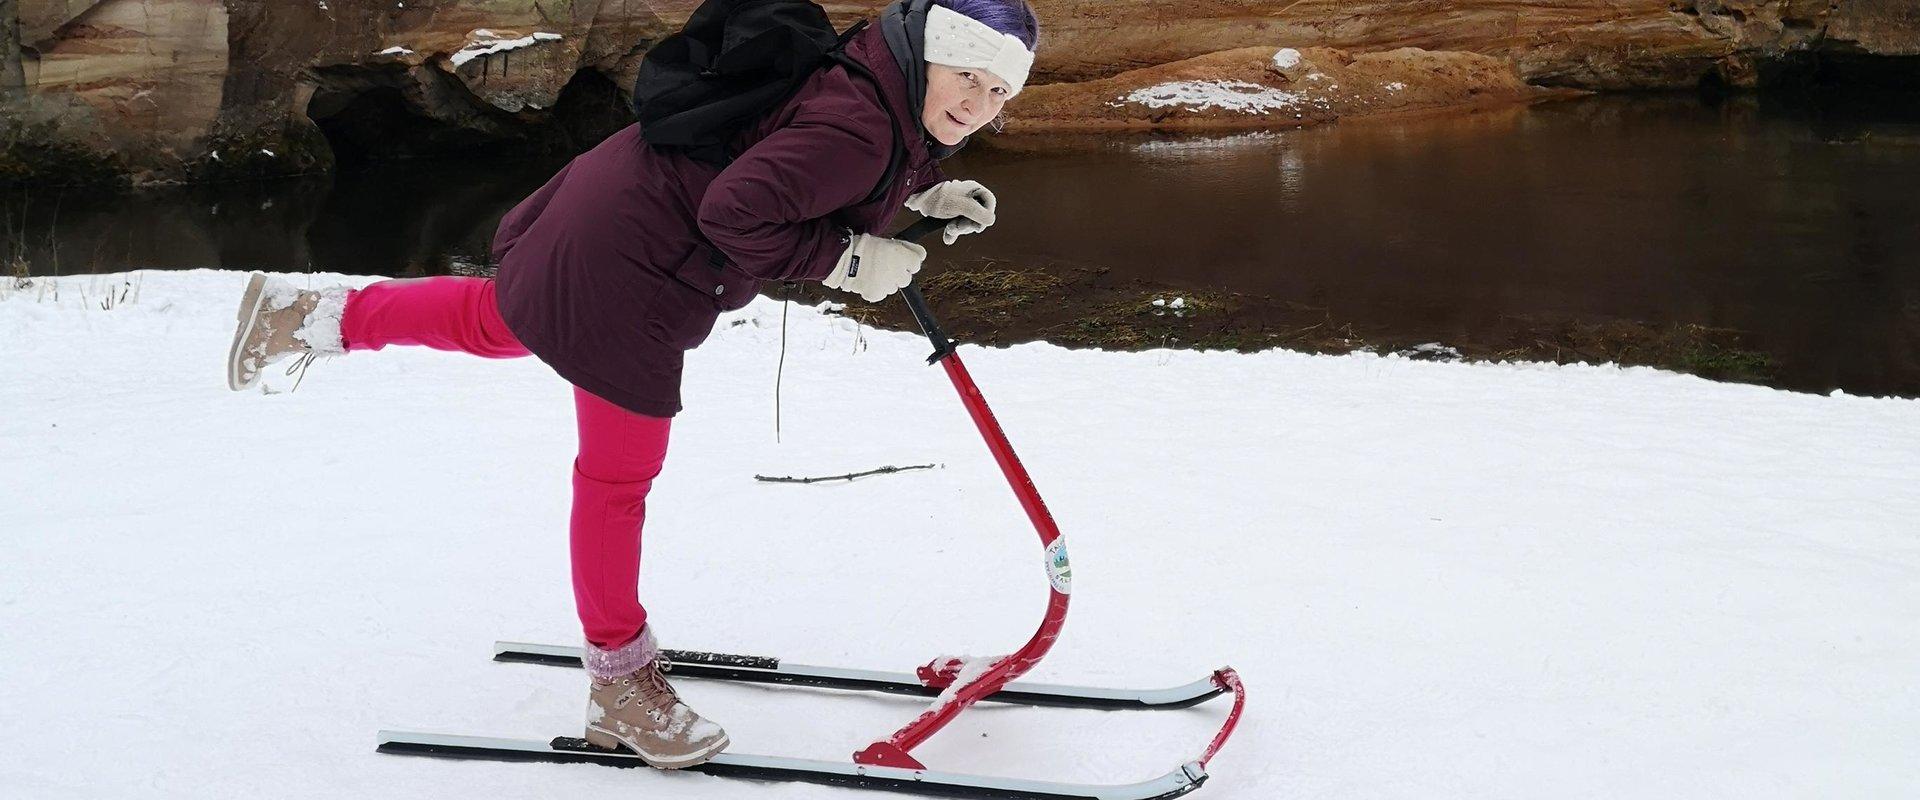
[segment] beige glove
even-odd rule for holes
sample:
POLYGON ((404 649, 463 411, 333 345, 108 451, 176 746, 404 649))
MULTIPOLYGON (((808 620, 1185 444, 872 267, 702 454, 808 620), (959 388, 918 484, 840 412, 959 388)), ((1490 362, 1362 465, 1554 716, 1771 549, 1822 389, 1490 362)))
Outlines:
POLYGON ((828 287, 858 294, 869 302, 878 302, 908 285, 919 270, 926 256, 925 248, 915 243, 864 234, 855 235, 833 271, 821 282, 828 287))
POLYGON ((906 199, 905 207, 924 216, 952 220, 945 229, 942 236, 945 243, 951 246, 959 236, 983 231, 995 223, 997 199, 992 192, 977 181, 948 180, 906 199))

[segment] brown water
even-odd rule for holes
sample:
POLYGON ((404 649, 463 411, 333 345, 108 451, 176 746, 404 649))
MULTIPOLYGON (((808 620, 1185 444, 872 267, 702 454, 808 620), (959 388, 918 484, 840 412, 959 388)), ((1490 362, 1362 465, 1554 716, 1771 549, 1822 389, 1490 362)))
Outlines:
MULTIPOLYGON (((1599 98, 1450 118, 1347 124, 1275 134, 1201 138, 1113 137, 1032 140, 1019 150, 978 147, 949 162, 949 173, 980 179, 1001 197, 1001 223, 938 257, 960 269, 995 268, 1095 276, 1099 286, 1227 295, 1241 331, 1293 324, 1301 313, 1342 326, 1370 344, 1440 341, 1474 354, 1553 358, 1563 345, 1550 332, 1623 325, 1647 332, 1712 328, 1716 346, 1764 364, 1747 378, 1801 390, 1920 396, 1920 108, 1912 95, 1883 95, 1821 105, 1744 97, 1710 105, 1688 96, 1599 98)), ((500 215, 550 174, 553 164, 437 164, 380 167, 331 178, 173 191, 108 202, 34 198, 30 208, 8 207, 15 242, 39 272, 66 271, 207 267, 415 274, 486 271, 486 242, 500 215)), ((993 321, 995 339, 1048 335, 1090 295, 1067 292, 993 321)))

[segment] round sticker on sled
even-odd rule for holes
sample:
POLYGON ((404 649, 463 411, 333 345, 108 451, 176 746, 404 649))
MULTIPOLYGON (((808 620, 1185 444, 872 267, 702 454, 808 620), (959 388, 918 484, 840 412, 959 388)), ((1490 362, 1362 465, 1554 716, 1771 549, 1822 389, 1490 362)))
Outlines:
POLYGON ((1071 594, 1071 568, 1064 537, 1058 537, 1046 549, 1045 554, 1048 577, 1054 590, 1062 594, 1071 594))

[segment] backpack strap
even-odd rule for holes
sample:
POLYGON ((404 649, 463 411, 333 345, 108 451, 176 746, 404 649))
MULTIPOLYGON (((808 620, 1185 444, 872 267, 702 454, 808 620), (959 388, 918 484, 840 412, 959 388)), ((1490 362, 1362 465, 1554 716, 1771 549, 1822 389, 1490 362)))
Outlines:
POLYGON ((907 156, 905 145, 898 133, 899 121, 885 95, 885 91, 877 77, 863 64, 845 54, 844 49, 847 43, 868 25, 868 20, 862 19, 843 33, 828 54, 829 60, 846 68, 849 73, 860 75, 874 85, 881 99, 881 105, 889 120, 889 132, 892 143, 888 164, 880 180, 859 205, 875 202, 882 198, 893 185, 907 156))

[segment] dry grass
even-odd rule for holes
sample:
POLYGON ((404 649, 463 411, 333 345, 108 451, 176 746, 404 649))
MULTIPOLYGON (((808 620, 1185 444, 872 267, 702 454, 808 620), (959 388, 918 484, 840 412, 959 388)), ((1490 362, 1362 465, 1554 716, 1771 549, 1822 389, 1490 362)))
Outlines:
POLYGON ((922 284, 929 292, 975 296, 983 295, 1024 296, 1031 297, 1056 290, 1065 283, 1060 277, 1044 272, 988 268, 981 270, 949 270, 927 278, 922 284))

